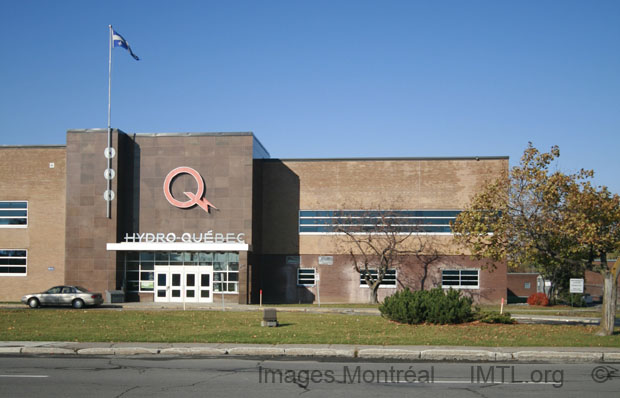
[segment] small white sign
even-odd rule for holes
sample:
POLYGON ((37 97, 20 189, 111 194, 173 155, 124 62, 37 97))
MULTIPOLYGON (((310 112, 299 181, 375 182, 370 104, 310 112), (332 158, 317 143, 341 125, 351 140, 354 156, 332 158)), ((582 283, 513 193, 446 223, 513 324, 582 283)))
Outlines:
POLYGON ((286 264, 289 265, 300 265, 301 263, 301 261, 300 256, 286 256, 286 264))
POLYGON ((318 264, 321 265, 333 265, 333 256, 319 256, 318 259, 318 264))
POLYGON ((571 278, 570 281, 570 293, 584 293, 584 279, 582 278, 571 278))

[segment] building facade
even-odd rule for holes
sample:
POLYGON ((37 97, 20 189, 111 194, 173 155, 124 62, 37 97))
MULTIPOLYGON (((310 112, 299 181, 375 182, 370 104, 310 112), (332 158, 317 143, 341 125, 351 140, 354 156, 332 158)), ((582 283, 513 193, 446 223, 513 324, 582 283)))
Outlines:
POLYGON ((122 290, 127 300, 174 302, 209 302, 220 300, 242 303, 258 302, 261 292, 265 302, 368 302, 370 291, 353 267, 348 244, 339 230, 343 215, 364 226, 387 214, 397 222, 413 254, 388 273, 379 291, 381 298, 403 288, 426 289, 437 286, 459 288, 479 302, 496 302, 506 295, 506 264, 489 267, 471 260, 453 244, 449 224, 481 185, 508 170, 508 157, 353 159, 273 159, 252 133, 129 134, 112 130, 111 171, 107 171, 107 130, 68 130, 66 147, 1 147, 0 188, 0 300, 16 300, 26 293, 43 290, 55 284, 77 284, 94 291, 122 290), (104 197, 109 181, 111 194, 104 197))

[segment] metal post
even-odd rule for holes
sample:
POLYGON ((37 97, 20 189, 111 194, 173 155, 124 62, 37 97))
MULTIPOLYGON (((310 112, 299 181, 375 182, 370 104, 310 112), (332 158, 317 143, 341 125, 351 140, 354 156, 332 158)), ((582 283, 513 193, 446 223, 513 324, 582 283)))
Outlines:
POLYGON ((317 289, 318 307, 322 306, 321 305, 320 302, 320 287, 319 289, 320 283, 320 274, 317 273, 316 276, 316 285, 317 289))
MULTIPOLYGON (((110 151, 112 141, 111 136, 111 82, 112 60, 112 50, 113 32, 112 25, 109 25, 109 73, 108 96, 108 123, 107 142, 108 154, 110 151)), ((106 198, 106 217, 111 219, 111 198, 106 198)), ((107 169, 111 169, 111 156, 107 156, 107 169)), ((107 191, 110 192, 111 190, 111 180, 109 177, 107 180, 107 191)))

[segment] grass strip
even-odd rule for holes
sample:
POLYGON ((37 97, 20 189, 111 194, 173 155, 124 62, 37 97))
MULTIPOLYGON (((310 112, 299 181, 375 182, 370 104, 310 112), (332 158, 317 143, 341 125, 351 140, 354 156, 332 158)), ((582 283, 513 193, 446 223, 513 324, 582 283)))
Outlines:
POLYGON ((606 337, 594 336, 596 326, 542 325, 492 325, 480 323, 473 323, 458 325, 406 325, 398 324, 377 316, 359 316, 336 314, 278 313, 279 328, 260 327, 262 312, 168 311, 44 310, 26 310, 0 310, 0 341, 64 341, 87 342, 175 342, 220 343, 305 344, 410 345, 517 346, 620 347, 620 338, 618 334, 606 337))

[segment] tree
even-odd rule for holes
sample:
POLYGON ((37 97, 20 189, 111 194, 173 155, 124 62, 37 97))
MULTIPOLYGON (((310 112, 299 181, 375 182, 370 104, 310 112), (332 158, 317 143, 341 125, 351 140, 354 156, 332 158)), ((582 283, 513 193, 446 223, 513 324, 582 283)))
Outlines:
POLYGON ((617 290, 618 276, 620 272, 620 259, 613 264, 608 263, 608 254, 613 253, 620 248, 620 195, 610 193, 606 187, 593 187, 589 181, 583 181, 572 186, 566 200, 566 217, 565 222, 557 227, 562 229, 562 234, 571 235, 588 254, 588 266, 601 274, 604 282, 603 291, 603 304, 599 335, 613 335, 617 302, 617 290), (593 261, 596 257, 600 260, 599 264, 594 265, 593 261))
POLYGON ((419 285, 421 290, 426 290, 426 282, 429 276, 430 266, 439 260, 443 252, 447 249, 441 245, 435 237, 422 233, 412 236, 413 245, 411 245, 411 250, 417 261, 417 263, 421 265, 422 269, 422 274, 419 285))
POLYGON ((559 155, 559 148, 554 145, 549 153, 540 153, 530 142, 521 159, 520 165, 512 168, 509 173, 494 181, 488 182, 479 193, 474 196, 468 206, 457 218, 453 226, 456 241, 468 249, 471 255, 476 259, 488 258, 493 262, 506 261, 511 268, 523 265, 533 265, 544 278, 552 282, 552 289, 560 285, 559 277, 566 274, 563 269, 569 263, 578 268, 584 264, 579 260, 583 256, 573 236, 561 235, 554 226, 561 223, 564 217, 563 208, 570 187, 579 179, 585 176, 585 172, 573 175, 567 175, 558 171, 550 172, 550 165, 559 155))
POLYGON ((404 228, 397 214, 389 211, 374 210, 361 212, 339 211, 336 218, 335 232, 342 234, 344 238, 340 245, 351 257, 355 271, 361 275, 370 290, 370 303, 378 303, 378 288, 384 280, 389 270, 394 269, 403 264, 413 252, 407 248, 407 242, 418 228, 404 228))
POLYGON ((601 257, 605 287, 609 283, 610 292, 604 294, 604 317, 612 317, 610 329, 608 319, 601 322, 606 334, 613 333, 613 317, 615 313, 615 294, 618 267, 607 266, 606 253, 618 248, 620 240, 618 232, 620 222, 619 197, 610 193, 604 187, 597 191, 588 181, 594 172, 583 170, 570 175, 557 171, 550 171, 550 165, 559 155, 559 148, 554 145, 549 153, 541 153, 529 143, 521 159, 520 165, 512 168, 509 174, 487 184, 471 201, 467 208, 456 219, 453 228, 457 242, 467 248, 472 256, 479 259, 486 258, 496 261, 507 261, 510 266, 534 265, 544 277, 552 281, 552 286, 560 286, 558 278, 581 270, 591 264, 595 256, 601 257))

